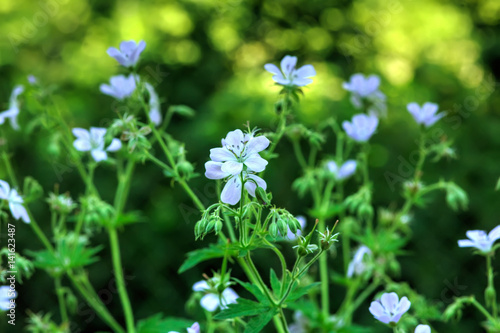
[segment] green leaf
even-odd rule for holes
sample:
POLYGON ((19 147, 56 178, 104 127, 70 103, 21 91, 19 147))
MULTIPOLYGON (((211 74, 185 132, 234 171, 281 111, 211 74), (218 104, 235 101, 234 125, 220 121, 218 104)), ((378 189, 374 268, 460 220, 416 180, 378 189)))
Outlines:
POLYGON ((192 251, 187 254, 187 258, 181 266, 178 271, 179 275, 184 272, 202 262, 211 259, 224 257, 226 250, 225 246, 220 244, 216 245, 211 244, 208 248, 204 248, 199 250, 192 251))
POLYGON ((193 321, 181 318, 169 317, 162 319, 163 315, 161 313, 139 321, 137 325, 137 333, 163 333, 171 331, 185 332, 187 328, 193 324, 193 321))
POLYGON ((310 290, 320 285, 320 282, 314 282, 316 283, 312 283, 305 286, 293 287, 292 291, 288 297, 286 302, 292 302, 307 294, 310 290))
POLYGON ((257 285, 244 282, 235 278, 232 278, 248 291, 254 295, 258 301, 262 303, 264 305, 269 305, 269 301, 267 297, 262 293, 257 285))
POLYGON ((274 270, 271 268, 270 272, 270 276, 271 286, 274 293, 276 295, 280 297, 281 297, 281 284, 274 270))
POLYGON ((182 116, 188 117, 192 117, 195 115, 195 111, 191 108, 187 106, 183 105, 173 105, 169 107, 168 112, 176 113, 182 116))
POLYGON ((228 308, 218 313, 214 318, 220 320, 225 319, 229 319, 237 317, 246 316, 253 316, 259 314, 263 312, 273 310, 269 307, 253 301, 241 298, 237 298, 237 303, 228 304, 228 308))
POLYGON ((126 225, 140 222, 144 221, 144 217, 142 216, 140 211, 133 211, 131 212, 123 213, 118 216, 115 222, 115 227, 118 227, 126 225))
POLYGON ((277 311, 274 307, 267 312, 261 314, 255 317, 249 321, 246 327, 244 332, 247 333, 257 333, 261 332, 264 327, 266 326, 276 313, 277 311))

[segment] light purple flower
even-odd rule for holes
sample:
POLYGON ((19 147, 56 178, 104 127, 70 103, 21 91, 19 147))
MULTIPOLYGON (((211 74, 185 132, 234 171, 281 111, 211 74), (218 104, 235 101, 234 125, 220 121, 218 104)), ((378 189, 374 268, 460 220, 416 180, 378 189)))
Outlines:
POLYGON ((280 65, 281 67, 281 71, 277 66, 273 64, 266 64, 264 67, 266 70, 274 75, 272 78, 274 81, 281 85, 288 86, 299 86, 299 87, 307 85, 314 81, 308 77, 314 77, 316 74, 314 67, 311 65, 305 65, 296 70, 297 57, 286 55, 282 60, 280 65))
POLYGON ((327 167, 330 172, 332 172, 337 180, 342 180, 347 178, 351 176, 355 173, 357 165, 357 162, 354 160, 347 160, 339 169, 337 163, 333 161, 329 161, 327 164, 327 167))
POLYGON ((430 127, 440 119, 445 116, 445 113, 436 114, 438 110, 438 105, 433 103, 428 102, 424 103, 421 108, 417 103, 413 102, 407 105, 407 109, 412 115, 417 123, 425 126, 426 127, 430 127))
POLYGON ((15 307, 15 303, 11 303, 10 299, 13 299, 17 297, 17 293, 15 290, 11 290, 9 286, 0 286, 0 310, 7 311, 11 309, 11 304, 14 304, 14 308, 15 307))
POLYGON ((123 41, 120 45, 120 51, 114 47, 108 48, 107 53, 110 56, 116 59, 122 66, 127 67, 131 67, 135 66, 139 59, 140 55, 147 45, 144 41, 140 41, 138 44, 134 41, 123 41))
POLYGON ((390 322, 397 323, 403 314, 407 312, 410 308, 411 304, 407 297, 402 297, 400 301, 397 294, 393 292, 389 293, 384 293, 381 298, 381 300, 373 301, 370 306, 369 310, 374 317, 378 320, 388 325, 390 322))
POLYGON ((193 286, 193 290, 196 291, 206 292, 206 294, 202 297, 200 301, 200 305, 207 311, 212 312, 218 309, 226 309, 228 304, 236 303, 239 297, 233 289, 228 287, 220 294, 212 293, 211 289, 206 280, 196 282, 193 286))
POLYGON ((132 74, 127 77, 120 75, 114 76, 110 78, 110 84, 100 84, 100 91, 105 94, 115 98, 119 100, 123 100, 125 98, 130 96, 135 91, 136 87, 136 81, 137 77, 132 74))
POLYGON ((241 198, 242 180, 246 189, 251 196, 255 197, 255 192, 257 185, 265 190, 267 186, 264 180, 254 174, 254 173, 263 171, 268 163, 266 160, 259 156, 259 152, 265 149, 269 146, 269 140, 263 136, 254 137, 253 133, 249 134, 244 134, 240 129, 227 133, 226 138, 221 140, 222 144, 222 148, 214 148, 210 150, 210 155, 211 161, 205 163, 206 172, 205 176, 210 179, 227 179, 227 182, 223 189, 221 196, 222 202, 233 205, 239 202, 241 198))
POLYGON ((347 277, 351 277, 354 275, 360 276, 366 269, 366 258, 369 258, 368 259, 372 256, 372 252, 371 251, 368 247, 363 245, 356 252, 354 256, 352 261, 350 262, 348 266, 347 277))
POLYGON ((160 101, 158 96, 154 88, 150 83, 146 82, 145 86, 149 94, 149 117, 152 123, 153 122, 156 126, 160 125, 162 121, 162 117, 160 107, 160 101))
POLYGON ((383 93, 379 91, 380 79, 377 75, 371 75, 365 78, 363 74, 358 73, 353 75, 352 75, 349 82, 344 82, 342 86, 346 90, 351 92, 351 101, 354 106, 359 109, 363 107, 363 100, 369 101, 370 105, 368 109, 369 114, 373 112, 380 115, 385 115, 387 109, 385 103, 386 97, 383 93))
POLYGON ((364 142, 368 141, 375 131, 378 125, 378 118, 374 115, 358 114, 352 117, 352 122, 347 121, 343 121, 342 126, 348 135, 354 140, 358 142, 364 142))
POLYGON ((91 127, 89 132, 88 130, 80 128, 73 128, 72 132, 77 138, 73 143, 74 147, 79 151, 90 151, 92 156, 96 162, 99 162, 107 159, 107 155, 106 151, 114 152, 120 149, 122 145, 119 139, 114 138, 109 146, 104 150, 105 140, 106 128, 101 128, 91 127))
POLYGON ((431 328, 427 325, 423 325, 421 324, 417 326, 414 332, 415 333, 431 333, 431 328))
POLYGON ((470 230, 465 233, 469 239, 459 240, 457 245, 460 247, 474 247, 482 252, 486 253, 491 251, 492 247, 496 240, 500 239, 500 225, 491 230, 488 234, 482 230, 470 230))
MULTIPOLYGON (((200 333, 200 326, 198 322, 195 322, 191 327, 187 328, 187 333, 200 333)), ((179 333, 181 332, 174 331, 170 331, 167 333, 179 333)))
POLYGON ((25 207, 23 205, 24 201, 22 197, 18 193, 16 189, 11 189, 9 184, 6 181, 0 180, 0 198, 8 201, 11 212, 13 216, 16 220, 22 219, 26 223, 30 223, 30 218, 25 207))
POLYGON ((30 84, 30 85, 34 86, 34 85, 38 84, 38 79, 33 75, 29 75, 28 74, 27 79, 30 84))
POLYGON ((17 117, 20 111, 20 107, 18 99, 18 96, 24 92, 24 86, 20 85, 17 85, 12 92, 9 101, 9 109, 0 113, 0 125, 4 123, 6 119, 9 119, 11 125, 14 130, 18 130, 19 126, 17 122, 17 117))

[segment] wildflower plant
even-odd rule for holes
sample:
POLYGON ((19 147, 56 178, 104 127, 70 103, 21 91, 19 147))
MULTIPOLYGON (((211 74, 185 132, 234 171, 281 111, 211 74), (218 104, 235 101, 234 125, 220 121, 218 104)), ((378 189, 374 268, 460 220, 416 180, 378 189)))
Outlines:
MULTIPOLYGON (((110 82, 99 87, 101 92, 112 97, 118 107, 106 127, 91 127, 65 118, 52 103, 52 92, 44 87, 43 80, 30 81, 29 88, 33 115, 46 104, 51 116, 37 121, 38 126, 56 140, 54 151, 71 158, 86 190, 60 193, 57 186, 46 194, 34 179, 26 177, 21 187, 8 155, 8 144, 2 146, 1 156, 9 177, 0 181, 0 219, 10 233, 14 222, 17 228, 30 228, 43 245, 43 249, 26 251, 30 259, 18 255, 15 268, 28 280, 34 269, 45 271, 54 281, 55 296, 59 305, 59 315, 31 313, 27 330, 37 333, 48 327, 54 332, 68 332, 78 297, 87 303, 108 328, 117 333, 173 332, 306 332, 359 332, 367 330, 356 322, 357 315, 373 316, 371 324, 397 332, 431 332, 430 322, 441 320, 440 306, 428 301, 401 279, 399 258, 411 238, 414 212, 425 205, 431 192, 442 190, 452 210, 465 209, 468 203, 467 193, 451 180, 429 178, 424 172, 425 163, 453 155, 452 143, 445 138, 429 143, 429 128, 445 116, 435 104, 408 104, 406 115, 418 129, 418 160, 411 176, 405 178, 390 172, 383 175, 395 192, 394 205, 375 205, 376 191, 372 179, 370 164, 372 142, 384 131, 382 114, 389 113, 380 77, 355 74, 342 87, 350 92, 357 113, 346 117, 332 116, 311 129, 296 121, 300 103, 307 105, 307 89, 314 89, 315 68, 309 64, 297 68, 298 57, 286 55, 278 66, 268 63, 263 68, 274 75, 268 79, 281 87, 274 107, 275 118, 266 131, 250 127, 229 128, 219 132, 220 142, 213 142, 210 150, 205 150, 205 167, 189 162, 187 154, 189 146, 168 133, 173 115, 192 117, 195 111, 184 105, 164 105, 160 92, 140 71, 140 58, 146 46, 145 42, 123 41, 118 48, 110 47, 107 53, 121 65, 126 73, 110 77, 110 82), (197 309, 190 319, 159 315, 138 319, 136 306, 129 296, 123 270, 129 263, 120 250, 120 232, 127 232, 127 226, 142 220, 141 213, 130 209, 127 200, 134 187, 133 179, 139 164, 150 164, 157 168, 155 175, 168 178, 174 186, 172 193, 183 191, 196 208, 197 221, 192 221, 194 239, 205 245, 190 251, 177 272, 181 274, 210 260, 214 266, 194 283, 188 307, 197 309), (111 313, 92 284, 88 267, 98 261, 98 254, 105 248, 109 250, 122 314, 111 313), (284 166, 278 154, 289 145, 293 150, 298 177, 287 185, 304 205, 300 207, 288 206, 272 194, 279 192, 268 175, 284 166), (190 180, 203 173, 202 182, 215 184, 217 197, 211 201, 200 199, 190 180), (95 177, 96 171, 116 174, 117 183, 113 198, 109 199, 109 189, 103 190, 95 177), (51 218, 44 227, 42 219, 32 214, 30 204, 44 201, 51 218), (276 260, 277 266, 257 261, 261 253, 276 260), (96 244, 95 234, 105 234, 106 244, 96 244), (332 293, 332 283, 343 293, 332 293)), ((457 298, 443 314, 446 320, 459 315, 463 305, 472 304, 486 316, 488 329, 493 332, 500 328, 492 262, 500 232, 497 226, 488 234, 480 230, 467 231, 467 240, 458 241, 459 247, 472 247, 487 260, 487 283, 484 306, 472 296, 457 298)), ((0 114, 0 125, 9 119, 14 130, 27 125, 17 122, 17 114, 30 111, 22 108, 23 88, 17 86, 12 94, 8 110, 0 114)), ((14 260, 8 246, 0 251, 3 267, 14 260)), ((22 293, 6 296, 1 286, 0 308, 22 293)), ((2 271, 0 282, 6 285, 9 276, 2 271)))

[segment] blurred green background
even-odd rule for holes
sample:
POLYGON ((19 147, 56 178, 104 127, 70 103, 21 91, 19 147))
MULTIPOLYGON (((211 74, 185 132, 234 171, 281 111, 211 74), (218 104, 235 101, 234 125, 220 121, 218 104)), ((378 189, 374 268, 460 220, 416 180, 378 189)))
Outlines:
MULTIPOLYGON (((500 223, 498 204, 500 193, 493 190, 500 173, 500 114, 497 81, 500 74, 500 2, 496 0, 435 1, 391 0, 330 1, 326 0, 289 1, 193 0, 189 1, 1 0, 0 6, 0 105, 5 110, 14 84, 25 83, 27 74, 33 74, 44 84, 56 84, 59 88, 57 95, 72 127, 106 126, 114 116, 112 99, 100 93, 98 86, 120 71, 115 61, 105 53, 109 46, 117 47, 122 40, 146 40, 147 46, 141 57, 140 73, 155 84, 165 110, 168 104, 186 104, 198 111, 194 119, 174 118, 170 131, 175 138, 186 143, 189 159, 196 164, 196 171, 203 175, 210 148, 216 147, 228 131, 241 127, 247 120, 266 131, 277 125, 273 109, 279 91, 263 68, 264 63, 278 63, 286 54, 298 56, 300 65, 312 63, 318 74, 306 89, 296 118, 312 128, 333 114, 340 120, 348 119, 356 112, 341 85, 353 73, 378 74, 382 80, 381 90, 388 95, 389 111, 372 140, 371 172, 375 182, 375 202, 383 206, 401 204, 399 183, 393 191, 386 181, 383 173, 396 172, 417 147, 418 128, 406 110, 407 102, 435 102, 449 114, 433 129, 454 140, 459 159, 428 164, 423 180, 430 183, 442 177, 455 181, 470 194, 469 211, 455 213, 445 206, 443 193, 435 194, 426 209, 416 210, 412 224, 414 236, 408 247, 409 255, 402 258, 402 279, 430 299, 449 304, 453 296, 476 294, 481 298, 486 279, 484 262, 469 251, 457 247, 456 239, 464 238, 467 229, 491 229, 500 223)), ((120 234, 123 262, 136 318, 141 319, 156 313, 201 319, 199 311, 188 313, 183 305, 190 295, 192 284, 218 267, 219 261, 208 262, 179 276, 176 272, 187 252, 216 239, 208 236, 203 242, 194 242, 193 227, 199 216, 182 189, 172 185, 155 166, 148 164, 139 167, 130 195, 129 208, 143 210, 149 221, 129 226, 120 234)), ((47 193, 59 182, 61 192, 68 191, 77 199, 84 188, 76 171, 65 157, 50 154, 50 136, 33 134, 30 138, 3 126, 5 137, 14 151, 13 162, 19 177, 32 176, 41 182, 47 193)), ((277 150, 281 157, 269 164, 266 179, 277 203, 295 214, 305 214, 311 202, 299 199, 290 184, 299 174, 289 143, 284 139, 277 150)), ((49 275, 38 270, 31 280, 19 287, 18 314, 19 325, 26 317, 25 310, 51 312, 58 318, 56 298, 49 275)), ((122 310, 116 293, 109 293, 112 276, 108 247, 100 253, 102 260, 90 267, 91 281, 109 300, 112 312, 118 314, 122 310)), ((99 319, 92 318, 88 307, 81 300, 73 331, 89 332, 106 328, 99 319)), ((468 308, 461 324, 434 325, 443 332, 477 332, 480 316, 468 308)), ((105 198, 111 200, 116 182, 109 167, 97 170, 97 183, 105 198)), ((27 226, 18 223, 17 235, 18 249, 40 249, 41 245, 27 226)), ((191 182, 205 203, 215 202, 214 183, 201 176, 191 182)), ((45 230, 49 230, 48 207, 41 201, 31 207, 45 230)), ((361 307, 354 320, 372 326, 373 320, 366 307, 361 307)), ((92 241, 107 244, 107 235, 97 234, 92 241)), ((334 147, 326 145, 324 154, 332 154, 334 147)), ((6 179, 5 169, 0 165, 0 178, 6 179)), ((260 262, 264 270, 273 263, 260 262)))

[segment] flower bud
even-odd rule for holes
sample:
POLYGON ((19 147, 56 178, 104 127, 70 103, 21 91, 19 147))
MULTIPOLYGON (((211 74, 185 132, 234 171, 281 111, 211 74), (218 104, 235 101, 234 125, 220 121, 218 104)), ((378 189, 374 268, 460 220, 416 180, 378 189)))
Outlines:
POLYGON ((196 223, 195 228, 195 237, 196 239, 201 238, 203 238, 204 233, 206 226, 206 221, 203 217, 201 220, 196 223))
POLYGON ((270 201, 267 195, 267 194, 263 188, 258 186, 255 191, 255 194, 259 202, 260 203, 265 206, 271 203, 270 202, 270 201))
POLYGON ((489 307, 491 307, 496 301, 496 292, 493 286, 491 286, 491 285, 487 287, 484 294, 485 296, 486 305, 489 307))
POLYGON ((221 232, 223 225, 222 221, 220 219, 216 219, 218 220, 215 222, 214 230, 216 235, 218 235, 220 231, 221 232))
POLYGON ((288 224, 288 227, 293 234, 297 234, 297 227, 301 228, 300 227, 300 223, 295 223, 298 222, 295 218, 291 218, 287 220, 288 224))
POLYGON ((288 235, 288 230, 286 222, 281 218, 277 220, 277 226, 280 234, 282 237, 286 237, 287 233, 288 235))
POLYGON ((278 227, 276 223, 272 223, 269 227, 269 233, 271 237, 276 238, 277 238, 278 234, 278 227))

